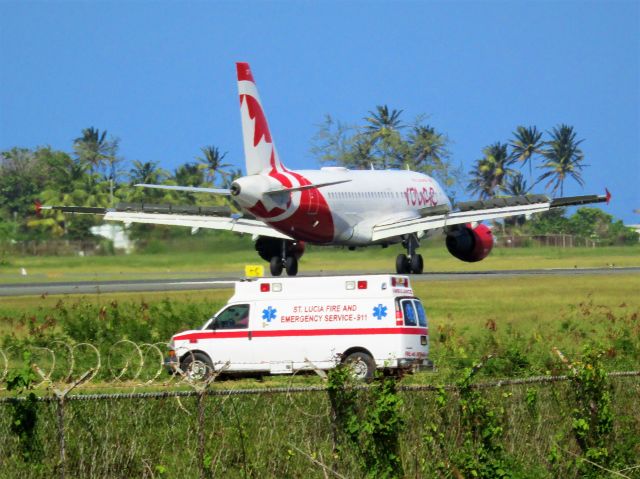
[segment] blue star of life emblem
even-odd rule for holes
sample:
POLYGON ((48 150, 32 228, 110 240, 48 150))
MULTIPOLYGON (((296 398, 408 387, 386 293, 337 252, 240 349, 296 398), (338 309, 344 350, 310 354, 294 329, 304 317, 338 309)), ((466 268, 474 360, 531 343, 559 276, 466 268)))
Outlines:
POLYGON ((387 316, 387 307, 381 304, 378 304, 380 305, 374 307, 373 312, 374 317, 379 320, 387 316))
POLYGON ((266 322, 270 322, 276 318, 277 309, 274 308, 270 306, 262 311, 262 319, 268 321, 266 322))

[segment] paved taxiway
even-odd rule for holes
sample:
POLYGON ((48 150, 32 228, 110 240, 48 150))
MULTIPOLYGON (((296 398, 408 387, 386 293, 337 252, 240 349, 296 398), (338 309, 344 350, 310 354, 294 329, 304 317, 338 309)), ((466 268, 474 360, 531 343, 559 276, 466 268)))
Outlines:
MULTIPOLYGON (((184 279, 153 279, 133 280, 61 282, 0 284, 0 296, 54 295, 65 294, 92 294, 120 292, 180 291, 218 289, 223 288, 230 288, 233 282, 242 279, 238 276, 184 279)), ((640 267, 631 267, 627 268, 602 268, 568 269, 510 270, 473 272, 448 272, 428 273, 420 275, 411 275, 411 281, 450 280, 470 280, 487 278, 542 275, 564 276, 585 275, 612 275, 619 274, 640 273, 640 267)), ((323 275, 336 274, 335 272, 303 272, 301 276, 323 275)), ((356 272, 339 272, 338 275, 361 274, 356 272)), ((379 274, 385 274, 382 270, 379 274)))

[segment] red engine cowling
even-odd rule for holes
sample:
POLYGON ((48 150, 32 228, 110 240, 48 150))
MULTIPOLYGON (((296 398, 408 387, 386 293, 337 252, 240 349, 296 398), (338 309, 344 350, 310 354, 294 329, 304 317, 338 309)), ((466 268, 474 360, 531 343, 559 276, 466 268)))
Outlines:
POLYGON ((493 246, 493 236, 490 228, 483 224, 478 224, 473 228, 470 223, 451 230, 447 233, 446 240, 446 245, 449 252, 455 257, 466 262, 474 262, 481 261, 489 255, 493 246))
MULTIPOLYGON (((269 262, 273 256, 281 257, 282 253, 282 244, 283 240, 274 238, 260 236, 255 243, 255 248, 261 258, 266 261, 269 262)), ((286 256, 295 256, 297 260, 304 254, 305 244, 303 241, 290 241, 286 240, 286 256)))

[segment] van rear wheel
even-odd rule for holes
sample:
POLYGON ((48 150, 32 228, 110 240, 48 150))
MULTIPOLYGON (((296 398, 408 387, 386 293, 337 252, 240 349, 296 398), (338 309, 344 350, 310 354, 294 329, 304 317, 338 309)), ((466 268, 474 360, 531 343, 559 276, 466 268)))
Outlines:
POLYGON ((373 378, 375 372, 376 366, 375 362, 369 354, 362 352, 355 352, 346 357, 344 362, 352 371, 354 377, 361 380, 373 378))
POLYGON ((199 352, 192 353, 188 353, 181 361, 181 369, 188 379, 195 381, 203 381, 209 378, 214 371, 212 362, 206 354, 199 352))

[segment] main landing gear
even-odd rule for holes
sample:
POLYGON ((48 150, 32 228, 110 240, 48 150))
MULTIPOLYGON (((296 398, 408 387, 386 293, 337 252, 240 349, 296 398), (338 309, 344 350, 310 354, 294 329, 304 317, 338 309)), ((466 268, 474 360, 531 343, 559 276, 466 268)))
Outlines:
POLYGON ((396 259, 396 272, 399 274, 420 274, 423 272, 424 264, 422 255, 416 253, 416 250, 419 246, 419 240, 415 234, 411 234, 404 239, 402 243, 407 250, 407 254, 399 254, 396 259))
POLYGON ((283 241, 282 251, 281 255, 271 257, 270 262, 270 272, 272 276, 280 276, 284 269, 288 276, 296 276, 298 272, 298 259, 287 250, 287 245, 285 241, 283 241))

